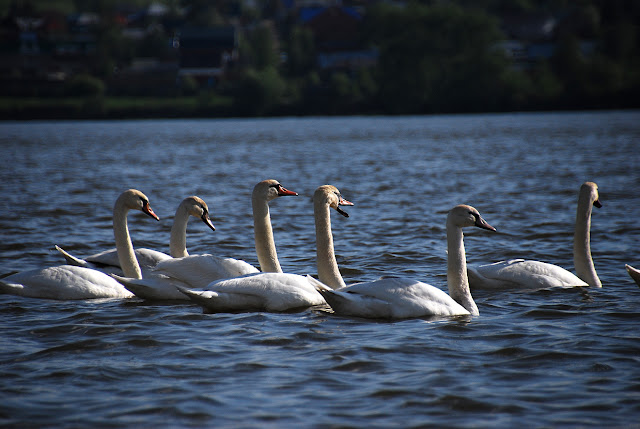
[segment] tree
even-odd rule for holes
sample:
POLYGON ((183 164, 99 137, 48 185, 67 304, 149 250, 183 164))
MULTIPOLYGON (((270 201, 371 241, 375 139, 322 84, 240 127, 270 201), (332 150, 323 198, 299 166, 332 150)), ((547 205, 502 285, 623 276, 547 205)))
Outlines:
POLYGON ((300 26, 295 26, 292 30, 288 42, 287 63, 288 67, 287 69, 289 76, 303 76, 312 70, 315 64, 315 60, 316 56, 314 39, 312 31, 308 28, 300 26))
POLYGON ((503 56, 493 47, 500 38, 497 21, 480 12, 464 9, 450 4, 426 6, 413 3, 404 8, 382 4, 372 8, 367 24, 372 40, 380 47, 379 69, 379 93, 380 101, 390 113, 419 113, 458 110, 477 110, 487 103, 491 104, 500 99, 502 89, 499 78, 507 64, 503 56))
POLYGON ((250 115, 262 115, 271 113, 273 109, 281 104, 283 95, 285 90, 285 83, 282 78, 274 67, 268 67, 262 70, 247 69, 237 85, 234 92, 236 102, 236 106, 241 114, 250 115))
POLYGON ((277 67, 279 62, 278 43, 275 37, 275 33, 271 25, 267 22, 263 22, 247 32, 244 41, 241 46, 241 54, 246 60, 250 66, 258 70, 262 70, 271 67, 277 67))

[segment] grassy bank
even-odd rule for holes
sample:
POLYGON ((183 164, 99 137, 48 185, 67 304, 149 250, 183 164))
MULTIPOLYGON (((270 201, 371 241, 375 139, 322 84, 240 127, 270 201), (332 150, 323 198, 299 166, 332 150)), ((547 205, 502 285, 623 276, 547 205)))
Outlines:
POLYGON ((48 98, 32 97, 0 97, 0 118, 7 120, 44 119, 107 119, 140 118, 187 117, 222 117, 231 116, 235 110, 232 98, 223 97, 212 97, 194 96, 192 97, 90 97, 48 98))

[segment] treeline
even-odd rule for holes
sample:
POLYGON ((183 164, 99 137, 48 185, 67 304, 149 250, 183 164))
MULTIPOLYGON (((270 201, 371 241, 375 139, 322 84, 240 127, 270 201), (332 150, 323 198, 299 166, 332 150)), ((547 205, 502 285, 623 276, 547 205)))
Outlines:
MULTIPOLYGON (((264 22, 276 12, 278 2, 258 2, 269 5, 258 9, 241 9, 236 2, 222 1, 182 0, 172 11, 186 6, 188 22, 199 25, 222 25, 230 12, 245 24, 240 35, 239 58, 229 79, 212 88, 204 88, 186 78, 179 86, 159 82, 144 92, 112 86, 114 69, 140 55, 168 59, 175 55, 163 31, 151 32, 136 44, 123 37, 116 26, 104 21, 97 30, 98 51, 89 73, 67 82, 63 94, 86 97, 96 116, 119 116, 117 112, 105 110, 105 97, 131 95, 194 98, 194 103, 178 103, 170 116, 193 116, 222 115, 228 116, 334 114, 414 114, 554 109, 633 108, 640 107, 640 2, 629 0, 586 0, 581 2, 530 0, 508 1, 502 0, 412 1, 401 6, 385 2, 373 2, 367 7, 358 35, 357 45, 378 52, 375 66, 340 70, 320 69, 316 61, 317 48, 312 31, 292 17, 264 22), (544 42, 553 44, 553 54, 522 65, 509 56, 501 44, 509 37, 504 28, 505 18, 546 14, 556 18, 553 36, 544 42), (586 53, 581 44, 589 41, 594 48, 586 53)), ((112 3, 105 0, 78 3, 105 13, 112 3)), ((135 116, 154 115, 152 104, 146 108, 138 106, 130 112, 135 116)), ((22 108, 22 115, 28 116, 29 108, 22 108)), ((164 104, 160 114, 168 115, 164 104)))

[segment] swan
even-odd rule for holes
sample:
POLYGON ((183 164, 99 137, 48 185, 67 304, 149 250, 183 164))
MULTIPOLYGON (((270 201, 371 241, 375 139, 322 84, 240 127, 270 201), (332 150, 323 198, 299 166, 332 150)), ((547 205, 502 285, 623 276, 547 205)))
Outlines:
MULTIPOLYGON (((148 275, 141 279, 131 279, 118 276, 112 276, 139 297, 144 299, 181 300, 189 300, 187 296, 177 290, 177 285, 186 288, 204 288, 213 281, 220 279, 238 277, 245 274, 258 273, 258 269, 244 261, 207 254, 191 255, 180 258, 169 259, 159 262, 148 275)), ((252 201, 254 225, 255 246, 262 272, 283 273, 278 260, 272 229, 268 203, 279 196, 297 196, 298 194, 285 188, 276 180, 271 179, 262 181, 255 185, 252 195, 252 201)))
POLYGON ((345 287, 333 289, 323 285, 339 284, 343 280, 337 278, 339 272, 327 273, 324 277, 319 271, 319 281, 316 287, 336 314, 355 317, 389 319, 400 319, 435 316, 480 315, 470 292, 466 270, 466 261, 462 227, 474 226, 492 231, 497 231, 483 219, 475 208, 467 205, 458 205, 449 211, 446 224, 447 238, 447 280, 449 295, 438 288, 422 282, 406 278, 384 277, 374 281, 358 283, 345 287))
POLYGON ((597 185, 592 182, 586 182, 581 185, 579 193, 573 244, 574 266, 578 276, 558 266, 540 261, 518 259, 510 260, 468 268, 469 281, 472 288, 496 289, 515 288, 535 289, 539 288, 585 286, 602 287, 593 263, 590 247, 590 228, 592 207, 601 207, 597 185))
POLYGON ((625 263, 625 267, 628 273, 638 286, 640 286, 640 270, 637 269, 625 263))
MULTIPOLYGON (((33 269, 8 276, 0 280, 0 292, 28 297, 65 300, 78 299, 107 298, 128 298, 134 295, 109 275, 89 268, 70 265, 62 265, 40 269, 33 269)), ((141 278, 141 270, 135 255, 127 224, 127 214, 129 210, 134 209, 139 210, 157 220, 160 220, 150 207, 148 199, 141 191, 130 189, 121 194, 116 201, 113 210, 113 227, 119 261, 125 275, 132 277, 141 278)))
MULTIPOLYGON (((158 262, 168 259, 189 256, 186 246, 186 232, 190 215, 200 219, 215 232, 215 228, 210 219, 208 207, 204 200, 196 196, 190 196, 182 200, 176 211, 170 235, 170 255, 152 249, 140 248, 135 249, 136 258, 143 271, 156 266, 158 262)), ((122 274, 116 249, 112 249, 95 254, 83 259, 77 258, 56 244, 55 248, 66 258, 68 264, 96 269, 107 273, 122 274)))
MULTIPOLYGON (((211 283, 203 290, 192 290, 181 287, 177 288, 196 303, 202 306, 206 311, 217 312, 248 311, 253 310, 275 312, 287 311, 327 304, 317 289, 322 284, 312 277, 286 273, 257 273, 229 279, 224 279, 211 283)), ((336 267, 329 220, 330 207, 334 209, 344 216, 349 216, 340 206, 353 206, 351 202, 344 199, 336 187, 324 184, 315 191, 313 200, 316 229, 317 264, 319 272, 329 273, 336 267)))

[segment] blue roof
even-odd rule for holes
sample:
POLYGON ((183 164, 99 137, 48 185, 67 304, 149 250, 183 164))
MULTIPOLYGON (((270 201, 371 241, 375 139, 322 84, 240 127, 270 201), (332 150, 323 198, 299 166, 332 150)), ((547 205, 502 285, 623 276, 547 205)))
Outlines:
MULTIPOLYGON (((310 21, 328 9, 327 7, 321 7, 304 7, 299 10, 299 16, 302 22, 306 22, 310 21)), ((355 8, 349 7, 340 7, 340 10, 356 19, 360 20, 362 17, 355 8)))

